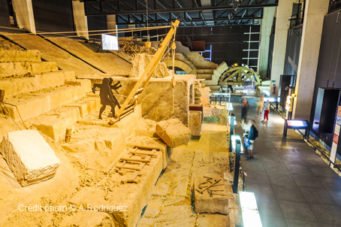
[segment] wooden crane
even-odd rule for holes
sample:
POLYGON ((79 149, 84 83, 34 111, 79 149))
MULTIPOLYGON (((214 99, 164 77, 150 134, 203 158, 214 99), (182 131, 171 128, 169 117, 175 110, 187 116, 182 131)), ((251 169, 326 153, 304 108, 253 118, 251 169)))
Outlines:
POLYGON ((118 110, 116 115, 119 120, 122 115, 132 111, 134 109, 136 101, 139 96, 143 91, 147 85, 149 81, 152 76, 155 69, 161 60, 166 51, 168 46, 172 40, 173 37, 176 32, 177 27, 179 26, 180 22, 181 21, 177 20, 172 23, 172 24, 171 28, 165 38, 160 45, 160 46, 157 51, 153 56, 151 60, 145 69, 144 73, 142 75, 136 83, 125 100, 121 106, 118 110))

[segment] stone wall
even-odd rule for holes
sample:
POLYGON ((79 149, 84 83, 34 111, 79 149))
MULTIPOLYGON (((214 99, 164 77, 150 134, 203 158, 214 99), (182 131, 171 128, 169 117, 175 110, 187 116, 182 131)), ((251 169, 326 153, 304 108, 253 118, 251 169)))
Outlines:
POLYGON ((190 98, 190 86, 193 82, 191 77, 185 77, 177 76, 176 81, 174 88, 170 79, 164 80, 152 80, 142 95, 142 100, 141 104, 142 108, 142 114, 145 118, 157 121, 166 120, 172 118, 179 118, 186 126, 188 123, 188 113, 190 98))
MULTIPOLYGON (((173 88, 172 77, 162 78, 152 78, 147 86, 143 92, 140 100, 142 111, 142 115, 144 118, 156 121, 166 120, 172 118, 179 118, 186 126, 188 123, 188 112, 190 100, 190 88, 194 81, 195 76, 191 75, 184 76, 175 76, 175 84, 173 88)), ((123 87, 118 90, 119 94, 114 94, 118 99, 120 103, 123 103, 125 98, 136 82, 137 78, 118 78, 114 78, 114 83, 120 81, 123 87)))

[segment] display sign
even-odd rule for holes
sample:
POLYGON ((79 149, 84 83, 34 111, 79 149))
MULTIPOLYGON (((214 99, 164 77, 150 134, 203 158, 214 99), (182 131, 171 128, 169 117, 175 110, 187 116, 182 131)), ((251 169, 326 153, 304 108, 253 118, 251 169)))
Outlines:
POLYGON ((118 37, 116 36, 104 34, 102 34, 102 49, 105 50, 119 50, 118 39, 118 37))
POLYGON ((287 124, 289 128, 307 128, 308 126, 307 121, 303 120, 287 120, 287 124))

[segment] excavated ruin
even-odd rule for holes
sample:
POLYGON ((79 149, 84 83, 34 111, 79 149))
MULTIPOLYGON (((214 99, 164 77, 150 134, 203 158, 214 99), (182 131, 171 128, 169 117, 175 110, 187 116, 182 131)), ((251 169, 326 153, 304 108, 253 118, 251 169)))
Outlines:
POLYGON ((165 58, 153 72, 153 76, 127 113, 116 119, 111 116, 110 108, 105 111, 102 119, 98 119, 98 112, 101 106, 99 92, 95 87, 106 77, 121 85, 114 94, 118 101, 122 104, 150 62, 155 51, 148 51, 144 48, 123 48, 119 53, 107 52, 97 52, 87 44, 73 39, 39 36, 28 34, 0 33, 0 96, 5 97, 0 102, 0 195, 0 226, 194 226, 234 226, 240 222, 239 209, 236 196, 231 189, 232 176, 229 172, 228 125, 226 119, 228 112, 211 107, 209 103, 209 89, 198 79, 211 80, 218 65, 206 61, 198 54, 180 47, 176 58, 179 64, 185 64, 191 75, 173 75, 169 68, 169 59, 165 58), (205 117, 214 117, 220 120, 215 123, 204 122, 205 117))

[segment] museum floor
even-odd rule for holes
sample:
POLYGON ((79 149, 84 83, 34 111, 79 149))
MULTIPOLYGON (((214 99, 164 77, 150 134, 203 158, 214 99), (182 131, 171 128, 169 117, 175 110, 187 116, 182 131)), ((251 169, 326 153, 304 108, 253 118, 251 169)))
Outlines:
MULTIPOLYGON (((282 141, 283 121, 280 116, 271 113, 268 127, 264 126, 260 121, 260 117, 256 117, 255 113, 249 113, 250 118, 256 118, 259 135, 255 145, 255 159, 249 161, 244 158, 242 160, 243 169, 247 172, 246 187, 245 191, 251 191, 255 192, 263 226, 267 227, 298 226, 306 227, 311 226, 326 226, 330 227, 335 226, 341 226, 341 178, 331 170, 313 150, 301 138, 298 134, 292 131, 288 133, 288 137, 286 141, 282 141)), ((238 108, 236 111, 238 118, 240 112, 238 108)))

